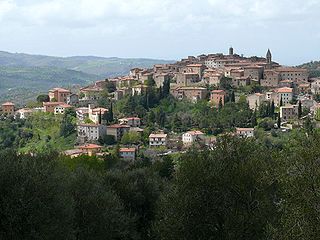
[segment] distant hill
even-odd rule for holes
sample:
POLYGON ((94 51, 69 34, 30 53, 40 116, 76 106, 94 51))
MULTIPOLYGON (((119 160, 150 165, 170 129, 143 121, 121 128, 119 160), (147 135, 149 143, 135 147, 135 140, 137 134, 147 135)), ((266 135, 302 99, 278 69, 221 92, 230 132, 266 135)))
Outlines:
POLYGON ((12 53, 0 51, 0 102, 8 100, 23 103, 31 99, 35 99, 38 93, 44 92, 53 87, 62 86, 66 87, 74 85, 85 85, 99 79, 104 79, 108 77, 123 75, 128 74, 130 69, 136 67, 147 68, 151 67, 155 64, 161 64, 175 62, 171 61, 148 59, 134 59, 108 58, 89 56, 63 57, 57 57, 38 55, 34 55, 19 53, 12 53))
POLYGON ((306 68, 310 70, 310 76, 313 77, 320 77, 320 61, 310 61, 312 62, 305 63, 301 65, 297 66, 299 67, 306 68))
POLYGON ((100 76, 85 73, 77 71, 60 68, 48 67, 0 67, 0 100, 1 102, 9 100, 18 103, 22 103, 32 99, 35 99, 38 94, 49 91, 48 89, 59 86, 69 87, 77 85, 85 85, 94 81, 100 79, 100 76))
POLYGON ((113 58, 108 58, 89 56, 63 57, 56 57, 37 55, 33 55, 20 53, 16 53, 0 52, 0 66, 29 67, 54 67, 67 69, 79 71, 90 74, 98 75, 104 78, 112 76, 123 75, 128 73, 130 69, 136 67, 147 68, 151 67, 155 64, 171 63, 175 61, 172 61, 139 58, 135 59, 130 58, 128 59, 119 58, 111 57, 113 58))

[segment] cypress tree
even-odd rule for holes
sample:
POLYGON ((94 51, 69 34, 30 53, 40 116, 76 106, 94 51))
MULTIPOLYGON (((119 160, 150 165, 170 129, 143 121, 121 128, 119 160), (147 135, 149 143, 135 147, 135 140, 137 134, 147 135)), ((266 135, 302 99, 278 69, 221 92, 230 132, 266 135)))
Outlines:
POLYGON ((281 122, 280 113, 279 111, 278 116, 277 123, 279 129, 281 126, 281 122))
POLYGON ((274 118, 275 110, 275 106, 274 101, 272 101, 271 105, 270 114, 270 118, 271 116, 273 120, 274 118))
POLYGON ((302 116, 302 105, 301 101, 299 101, 298 110, 298 118, 301 118, 302 116))

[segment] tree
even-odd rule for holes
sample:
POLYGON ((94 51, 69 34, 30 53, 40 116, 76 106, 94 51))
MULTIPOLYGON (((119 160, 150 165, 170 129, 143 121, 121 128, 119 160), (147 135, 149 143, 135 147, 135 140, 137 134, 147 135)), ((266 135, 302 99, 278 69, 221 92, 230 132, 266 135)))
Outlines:
POLYGON ((108 188, 105 187, 101 177, 100 177, 92 171, 89 171, 79 167, 74 173, 71 180, 71 187, 73 196, 75 200, 75 223, 74 221, 75 235, 77 240, 83 240, 92 239, 96 240, 111 239, 134 239, 138 236, 134 228, 134 218, 127 214, 122 203, 121 199, 108 188))
POLYGON ((219 101, 218 109, 221 110, 223 107, 222 98, 220 98, 219 101))
POLYGON ((48 102, 50 101, 50 99, 48 95, 39 95, 37 98, 37 102, 39 103, 48 102))
POLYGON ((298 118, 300 119, 302 116, 302 105, 301 101, 299 101, 298 110, 298 118))
POLYGON ((283 106, 283 100, 281 95, 280 102, 280 107, 283 106))
POLYGON ((275 116, 275 104, 273 100, 272 101, 270 111, 270 116, 273 120, 275 116))
POLYGON ((230 100, 230 102, 235 102, 235 94, 233 90, 231 93, 230 100))
POLYGON ((218 142, 214 150, 210 151, 205 150, 200 152, 192 149, 179 160, 178 167, 172 186, 164 194, 160 199, 154 230, 159 239, 196 239, 200 240, 215 239, 266 239, 266 228, 277 222, 278 216, 276 205, 272 200, 275 196, 276 183, 262 180, 269 178, 268 174, 272 169, 269 152, 260 145, 253 143, 255 141, 226 138, 218 142))
POLYGON ((106 111, 103 115, 103 120, 104 120, 108 123, 112 123, 114 120, 113 108, 113 104, 111 103, 110 102, 110 106, 108 110, 109 111, 106 111))
POLYGON ((257 119, 256 114, 257 116, 256 110, 255 110, 252 115, 251 119, 251 123, 252 127, 255 127, 257 124, 257 119))
POLYGON ((116 89, 116 84, 115 83, 108 80, 106 80, 106 86, 105 87, 108 93, 110 93, 115 92, 117 88, 116 89))
POLYGON ((163 84, 163 96, 166 97, 170 95, 170 79, 165 79, 164 83, 163 84))
POLYGON ((278 113, 277 124, 278 128, 281 128, 281 119, 280 112, 278 113))
POLYGON ((1 214, 0 225, 0 239, 42 239, 46 240, 63 239, 73 239, 73 207, 74 202, 72 196, 69 191, 69 179, 65 171, 62 170, 55 158, 56 154, 46 156, 42 155, 35 157, 25 156, 20 154, 19 156, 12 152, 2 152, 0 158, 0 210, 1 214))

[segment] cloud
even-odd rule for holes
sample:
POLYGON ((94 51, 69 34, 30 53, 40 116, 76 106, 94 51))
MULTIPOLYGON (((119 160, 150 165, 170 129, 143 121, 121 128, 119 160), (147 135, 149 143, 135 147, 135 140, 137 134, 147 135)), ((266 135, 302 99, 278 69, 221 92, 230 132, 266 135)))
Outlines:
POLYGON ((15 2, 12 0, 4 0, 0 1, 0 21, 3 18, 13 10, 16 6, 15 2))
POLYGON ((318 19, 320 0, 186 0, 182 1, 172 0, 0 0, 0 34, 11 37, 0 39, 0 46, 12 49, 21 48, 29 51, 44 52, 49 49, 53 54, 57 53, 65 55, 86 53, 137 56, 166 57, 171 58, 202 51, 220 51, 231 44, 251 52, 253 46, 261 46, 263 55, 267 46, 281 49, 290 43, 292 48, 301 46, 301 42, 307 41, 305 49, 316 45, 315 39, 319 38, 320 23, 318 19))

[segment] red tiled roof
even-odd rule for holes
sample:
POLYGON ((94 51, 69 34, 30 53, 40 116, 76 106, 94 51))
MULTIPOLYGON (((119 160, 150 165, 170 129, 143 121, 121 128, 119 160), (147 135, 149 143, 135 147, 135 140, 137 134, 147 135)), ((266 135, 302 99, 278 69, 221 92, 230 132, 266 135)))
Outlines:
POLYGON ((134 148, 120 148, 120 152, 134 152, 137 150, 134 148))
POLYGON ((86 145, 77 147, 80 149, 101 149, 102 147, 102 146, 94 144, 88 144, 86 145))
POLYGON ((7 103, 3 103, 2 106, 14 106, 15 104, 11 102, 5 102, 7 103))

